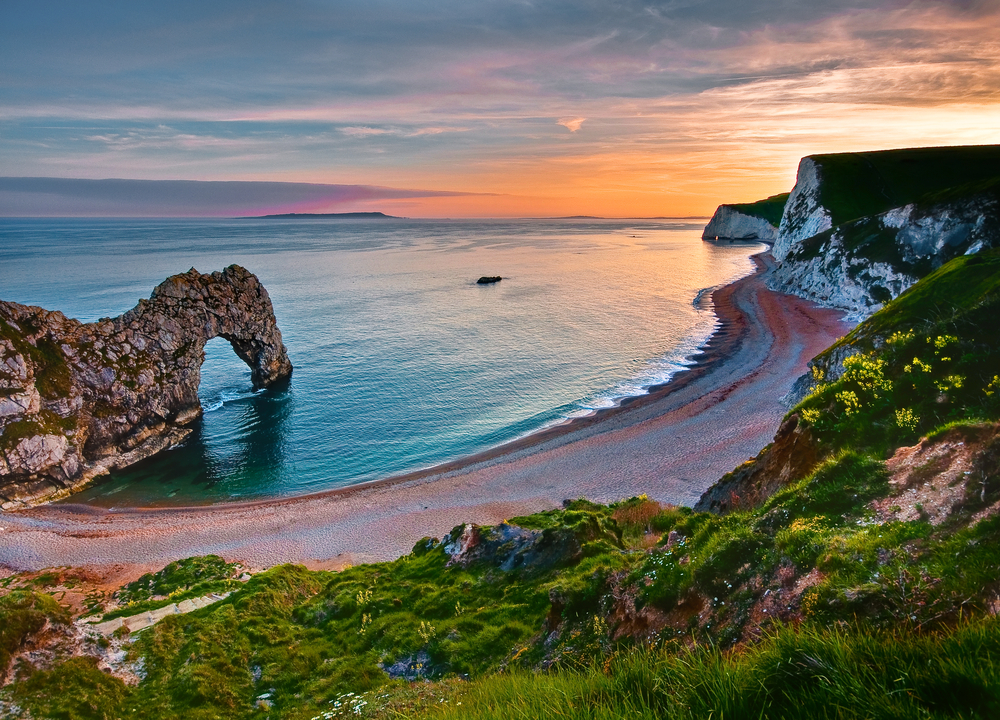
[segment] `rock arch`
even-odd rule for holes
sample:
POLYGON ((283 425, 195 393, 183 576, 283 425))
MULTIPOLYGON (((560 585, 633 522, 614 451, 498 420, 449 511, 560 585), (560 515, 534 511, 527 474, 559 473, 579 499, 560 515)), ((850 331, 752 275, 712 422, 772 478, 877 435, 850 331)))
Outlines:
POLYGON ((194 269, 169 278, 155 288, 151 296, 121 316, 84 324, 65 317, 62 313, 0 301, 0 504, 4 509, 56 499, 82 487, 95 476, 135 462, 176 443, 191 431, 184 427, 202 413, 198 392, 205 343, 218 336, 229 341, 237 355, 249 366, 255 388, 271 386, 289 377, 292 370, 268 293, 255 275, 233 264, 222 271, 204 275, 194 269))

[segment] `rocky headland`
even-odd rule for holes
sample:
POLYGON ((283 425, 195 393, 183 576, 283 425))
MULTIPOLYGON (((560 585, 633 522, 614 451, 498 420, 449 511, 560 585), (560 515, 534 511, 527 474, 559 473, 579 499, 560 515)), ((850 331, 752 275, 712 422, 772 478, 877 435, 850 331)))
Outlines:
POLYGON ((721 205, 702 234, 708 240, 756 239, 772 243, 772 253, 778 265, 767 281, 772 289, 797 295, 846 312, 855 323, 866 318, 918 281, 953 258, 1000 245, 1000 145, 909 149, 807 156, 801 159, 792 193, 742 205, 721 205))
POLYGON ((767 198, 754 203, 720 205, 703 231, 702 238, 714 240, 757 240, 773 244, 778 237, 778 225, 789 194, 785 193, 767 198))
POLYGON ((795 294, 847 311, 857 321, 865 318, 953 257, 1000 246, 1000 146, 928 148, 810 156, 800 161, 796 184, 786 204, 772 252, 779 265, 769 282, 772 289, 795 294))
POLYGON ((150 298, 118 317, 85 324, 57 312, 0 300, 0 505, 4 510, 33 505, 65 496, 112 469, 127 466, 179 442, 191 432, 187 426, 203 412, 197 395, 205 343, 218 336, 228 339, 237 355, 249 365, 254 386, 261 389, 287 378, 293 372, 267 292, 256 276, 240 266, 232 265, 222 271, 204 275, 194 269, 171 277, 155 288, 150 298))
MULTIPOLYGON (((862 321, 853 331, 810 361, 810 372, 800 377, 782 401, 791 409, 812 394, 844 378, 846 359, 883 350, 911 329, 993 300, 997 257, 987 251, 1000 245, 1000 145, 911 149, 809 156, 800 161, 795 185, 784 206, 771 253, 777 263, 765 280, 771 289, 803 297, 846 312, 848 320, 862 321), (923 279, 918 292, 906 293, 923 279)), ((813 427, 794 412, 783 421, 771 445, 711 486, 694 506, 698 510, 717 512, 754 506, 815 469, 821 460, 813 427)), ((937 402, 948 405, 948 393, 940 392, 937 402)), ((702 235, 710 236, 711 222, 702 235)))

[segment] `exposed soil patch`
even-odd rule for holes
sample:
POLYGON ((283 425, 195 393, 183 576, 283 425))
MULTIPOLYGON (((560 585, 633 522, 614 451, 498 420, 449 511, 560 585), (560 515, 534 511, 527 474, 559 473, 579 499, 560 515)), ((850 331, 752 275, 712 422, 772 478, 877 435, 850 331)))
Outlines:
MULTIPOLYGON (((989 487, 993 472, 984 465, 1000 435, 1000 428, 996 425, 954 427, 936 438, 922 440, 916 445, 898 449, 886 464, 890 474, 890 494, 886 497, 873 501, 871 505, 879 522, 925 520, 936 526, 945 522, 961 510, 974 509, 989 500, 989 487)), ((996 503, 983 510, 979 510, 974 517, 977 521, 996 511, 996 503)))

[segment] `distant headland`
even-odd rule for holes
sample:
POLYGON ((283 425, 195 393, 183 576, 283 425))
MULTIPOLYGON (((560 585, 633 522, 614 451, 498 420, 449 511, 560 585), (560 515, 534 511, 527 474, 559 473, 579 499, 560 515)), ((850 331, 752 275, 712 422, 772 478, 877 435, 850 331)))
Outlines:
POLYGON ((306 218, 361 219, 406 219, 401 217, 388 215, 381 212, 348 212, 346 213, 292 213, 272 214, 260 216, 250 216, 242 219, 299 219, 306 218))

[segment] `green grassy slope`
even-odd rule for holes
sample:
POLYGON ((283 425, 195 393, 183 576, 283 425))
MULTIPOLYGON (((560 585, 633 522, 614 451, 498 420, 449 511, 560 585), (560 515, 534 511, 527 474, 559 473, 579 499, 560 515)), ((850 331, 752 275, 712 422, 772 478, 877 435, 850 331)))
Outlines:
POLYGON ((757 718, 862 720, 914 718, 992 718, 998 711, 1000 623, 994 619, 964 624, 955 632, 917 636, 905 633, 873 632, 858 629, 826 630, 784 628, 741 654, 726 653, 710 645, 670 652, 642 650, 616 655, 607 663, 588 667, 583 672, 540 675, 523 671, 489 677, 448 698, 451 702, 426 717, 504 720, 508 718, 556 718, 596 720, 627 718, 688 720, 757 718))
POLYGON ((835 344, 830 350, 847 345, 869 350, 877 343, 897 332, 904 332, 916 327, 928 327, 936 323, 946 321, 979 306, 991 303, 1000 297, 1000 249, 994 249, 967 256, 960 256, 938 269, 910 288, 835 344))
POLYGON ((957 186, 971 186, 1000 177, 1000 145, 902 149, 861 153, 846 153, 810 156, 822 169, 821 203, 831 212, 833 226, 935 196, 944 197, 941 192, 957 186))
POLYGON ((812 393, 795 410, 812 425, 816 438, 832 447, 868 448, 884 452, 911 442, 943 423, 1000 417, 1000 334, 992 330, 1000 313, 1000 250, 980 255, 957 257, 882 309, 843 340, 841 348, 854 353, 844 360, 844 372, 836 382, 828 384, 820 377, 812 393))
POLYGON ((128 651, 142 666, 143 680, 133 688, 98 671, 93 658, 67 658, 50 669, 20 666, 19 680, 3 694, 35 717, 277 718, 437 716, 454 717, 708 717, 924 717, 973 716, 1000 703, 1000 623, 989 615, 1000 564, 1000 518, 970 524, 968 514, 996 500, 1000 487, 993 487, 950 527, 934 527, 925 520, 881 522, 872 513, 869 501, 892 494, 883 464, 876 457, 847 453, 753 511, 720 516, 664 507, 639 497, 611 508, 580 501, 566 509, 512 520, 513 525, 549 532, 560 548, 580 543, 554 563, 502 570, 503 545, 467 566, 452 564, 441 545, 423 540, 410 555, 390 563, 359 566, 334 575, 286 565, 257 576, 225 601, 188 615, 171 617, 137 635, 128 651))
POLYGON ((776 228, 779 225, 789 193, 781 193, 753 203, 729 204, 728 206, 746 215, 757 217, 764 219, 776 228))

